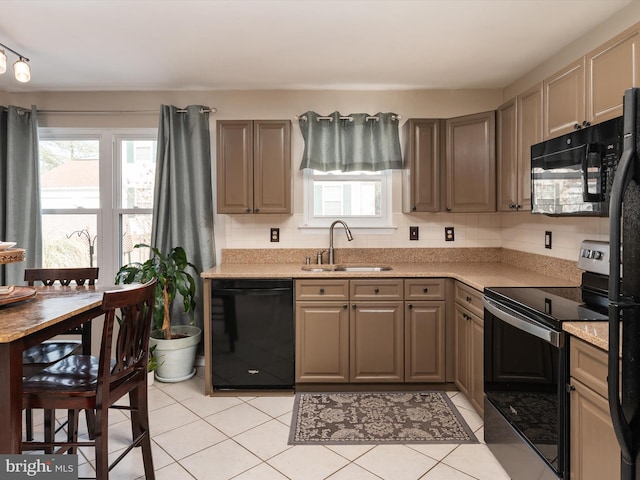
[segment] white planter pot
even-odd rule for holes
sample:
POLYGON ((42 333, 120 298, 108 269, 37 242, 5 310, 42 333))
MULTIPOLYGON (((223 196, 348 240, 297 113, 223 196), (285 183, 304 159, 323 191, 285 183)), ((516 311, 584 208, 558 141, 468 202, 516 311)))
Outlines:
POLYGON ((188 325, 172 326, 172 333, 180 335, 187 335, 183 338, 166 340, 162 336, 162 332, 155 330, 151 332, 150 346, 155 345, 154 355, 157 359, 159 364, 155 372, 155 378, 162 382, 179 382, 188 379, 195 375, 196 371, 194 364, 197 348, 201 338, 202 333, 200 328, 188 325))

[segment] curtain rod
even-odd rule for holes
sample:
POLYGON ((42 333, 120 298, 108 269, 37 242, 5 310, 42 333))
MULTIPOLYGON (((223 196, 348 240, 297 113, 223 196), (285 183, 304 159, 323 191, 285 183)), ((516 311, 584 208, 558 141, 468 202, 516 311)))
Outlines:
MULTIPOLYGON (((318 116, 316 121, 325 120, 333 121, 333 117, 329 116, 318 116)), ((339 116, 340 120, 347 120, 353 123, 353 117, 349 115, 347 116, 339 116)), ((302 115, 300 116, 296 115, 295 118, 300 121, 307 121, 306 115, 302 115)), ((379 117, 375 116, 367 116, 364 120, 374 120, 379 121, 379 117)), ((391 120, 400 120, 402 117, 398 115, 393 115, 391 120)))
MULTIPOLYGON (((115 114, 159 114, 161 110, 105 110, 101 111, 83 110, 38 110, 39 114, 94 114, 102 115, 115 114)), ((210 107, 200 108, 199 113, 216 113, 218 109, 210 107)), ((188 111, 185 109, 175 110, 179 113, 184 113, 188 111)))

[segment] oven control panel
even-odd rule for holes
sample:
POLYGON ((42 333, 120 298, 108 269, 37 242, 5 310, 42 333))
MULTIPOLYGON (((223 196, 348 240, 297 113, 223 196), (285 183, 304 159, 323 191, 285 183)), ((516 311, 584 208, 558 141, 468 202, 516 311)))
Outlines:
POLYGON ((581 244, 580 252, 578 262, 578 268, 584 270, 605 275, 608 275, 609 271, 609 257, 610 251, 608 242, 591 240, 584 240, 581 244))

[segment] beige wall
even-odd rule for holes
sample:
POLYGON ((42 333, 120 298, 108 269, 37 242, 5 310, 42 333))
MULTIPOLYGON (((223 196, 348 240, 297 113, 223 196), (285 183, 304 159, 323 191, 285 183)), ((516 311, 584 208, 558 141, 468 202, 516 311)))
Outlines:
MULTIPOLYGON (((640 1, 634 0, 629 6, 605 21, 586 36, 560 49, 544 63, 502 90, 376 91, 179 91, 157 92, 44 92, 32 94, 0 92, 0 105, 13 104, 27 107, 34 104, 41 110, 149 110, 156 111, 160 104, 186 105, 197 104, 218 108, 217 113, 211 116, 212 152, 215 152, 215 119, 291 119, 293 125, 294 215, 215 215, 216 248, 287 248, 304 246, 321 249, 328 246, 328 233, 311 234, 301 231, 303 202, 301 173, 297 169, 303 146, 294 116, 310 109, 326 114, 339 109, 342 113, 392 111, 402 116, 402 123, 409 118, 444 118, 495 109, 498 105, 540 81, 640 20, 640 1), (281 243, 269 243, 269 227, 280 227, 281 243)), ((402 214, 401 209, 401 175, 396 171, 393 176, 393 222, 398 228, 392 234, 370 234, 354 231, 355 240, 348 247, 453 247, 500 246, 573 260, 577 258, 579 243, 584 238, 608 240, 607 219, 587 219, 553 218, 525 213, 466 214, 402 214), (411 224, 420 226, 420 241, 408 241, 408 228, 411 224), (456 227, 456 242, 444 242, 444 226, 456 227), (553 232, 553 250, 544 249, 544 233, 548 230, 553 232)), ((41 114, 40 125, 50 127, 157 127, 157 114, 41 114)), ((348 246, 343 236, 339 232, 336 238, 336 248, 348 246)))
MULTIPOLYGON (((633 0, 628 6, 622 9, 604 21, 590 32, 577 40, 565 46, 559 45, 557 52, 552 54, 546 61, 534 68, 528 73, 505 88, 503 97, 505 101, 525 91, 532 86, 562 69, 565 66, 578 59, 628 28, 640 22, 640 0, 633 0)), ((541 26, 541 34, 544 34, 544 26, 541 26)), ((586 4, 584 8, 589 8, 586 4)))

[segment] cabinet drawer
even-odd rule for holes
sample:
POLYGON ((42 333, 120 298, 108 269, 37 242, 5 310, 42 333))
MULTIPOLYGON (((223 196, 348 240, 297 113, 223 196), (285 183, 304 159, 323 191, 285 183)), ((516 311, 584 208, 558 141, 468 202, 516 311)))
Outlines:
POLYGON ((394 279, 390 280, 382 279, 376 279, 366 280, 351 280, 350 285, 350 297, 351 301, 370 300, 403 300, 404 296, 403 287, 403 280, 394 279))
POLYGON ((456 302, 463 306, 480 317, 480 318, 484 318, 484 308, 482 302, 483 293, 458 281, 455 283, 455 298, 456 302))
POLYGON ((302 279, 296 280, 295 287, 296 300, 317 300, 340 301, 348 301, 349 295, 349 280, 321 280, 317 279, 311 280, 302 279))
POLYGON ((404 294, 406 300, 445 300, 445 283, 444 279, 434 278, 432 279, 406 279, 404 283, 404 294))
POLYGON ((570 343, 570 376, 578 380, 604 397, 608 398, 608 385, 607 381, 608 369, 608 353, 577 338, 571 336, 570 343))

